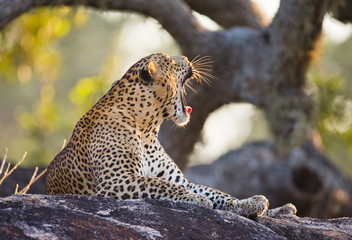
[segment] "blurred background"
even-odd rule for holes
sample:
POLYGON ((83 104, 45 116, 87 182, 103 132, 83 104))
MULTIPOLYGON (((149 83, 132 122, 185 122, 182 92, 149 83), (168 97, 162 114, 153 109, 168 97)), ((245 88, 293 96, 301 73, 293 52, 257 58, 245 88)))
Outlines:
MULTIPOLYGON (((132 64, 145 56, 155 52, 164 52, 170 55, 180 55, 181 51, 173 39, 155 20, 130 13, 105 12, 82 8, 59 7, 61 8, 40 8, 22 15, 1 32, 0 41, 0 156, 5 155, 5 149, 8 148, 8 160, 16 162, 20 160, 24 152, 29 152, 22 166, 47 166, 64 144, 64 139, 68 140, 77 121, 110 87, 113 82, 121 77, 132 64)), ((322 37, 322 46, 309 73, 309 83, 306 89, 315 99, 318 105, 314 120, 315 128, 313 133, 315 144, 330 157, 343 172, 352 177, 352 83, 348 80, 352 78, 352 26, 327 17, 324 23, 324 33, 322 37)), ((272 139, 263 113, 251 104, 242 103, 226 105, 214 112, 207 120, 203 131, 204 141, 197 144, 191 156, 191 165, 209 163, 228 151, 239 148, 248 142, 256 140, 272 139)), ((273 17, 277 10, 279 1, 256 1, 268 17, 273 17)), ((218 29, 217 25, 205 16, 196 15, 202 22, 212 29, 218 29)))

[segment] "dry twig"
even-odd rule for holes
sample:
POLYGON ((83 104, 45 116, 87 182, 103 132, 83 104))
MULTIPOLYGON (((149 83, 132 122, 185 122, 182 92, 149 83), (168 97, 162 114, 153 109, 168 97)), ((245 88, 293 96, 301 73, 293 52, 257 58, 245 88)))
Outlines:
POLYGON ((34 172, 32 176, 30 181, 29 182, 23 189, 18 192, 18 184, 16 184, 15 194, 21 193, 19 194, 24 194, 29 190, 30 186, 40 178, 47 170, 48 169, 43 170, 38 176, 36 176, 38 169, 38 167, 36 167, 34 172))
MULTIPOLYGON (((23 189, 18 192, 18 184, 16 184, 15 194, 21 193, 22 194, 26 193, 29 189, 31 185, 39 179, 47 170, 47 169, 44 170, 37 176, 38 167, 36 167, 34 172, 29 182, 23 189)), ((6 178, 13 173, 24 160, 27 154, 27 152, 25 152, 21 160, 10 170, 11 163, 8 163, 8 164, 4 173, 4 174, 0 180, 0 186, 6 178)), ((8 149, 6 147, 6 151, 3 160, 1 164, 0 171, 0 175, 1 175, 5 165, 8 153, 8 149)))
MULTIPOLYGON (((0 181, 0 186, 6 178, 23 162, 27 154, 27 152, 25 152, 21 160, 10 170, 8 169, 10 169, 10 165, 12 164, 8 163, 6 170, 3 176, 0 181)), ((2 165, 6 162, 7 154, 7 150, 6 153, 4 157, 2 165)), ((2 171, 0 171, 0 175, 1 173, 2 171)), ((2 166, 1 169, 2 170, 2 166)))

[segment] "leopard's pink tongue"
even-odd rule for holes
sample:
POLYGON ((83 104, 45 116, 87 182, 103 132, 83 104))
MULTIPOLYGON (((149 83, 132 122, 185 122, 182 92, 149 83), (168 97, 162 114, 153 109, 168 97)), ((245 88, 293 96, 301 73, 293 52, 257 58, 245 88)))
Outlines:
POLYGON ((184 107, 186 108, 186 111, 189 115, 192 111, 192 108, 189 106, 184 107))

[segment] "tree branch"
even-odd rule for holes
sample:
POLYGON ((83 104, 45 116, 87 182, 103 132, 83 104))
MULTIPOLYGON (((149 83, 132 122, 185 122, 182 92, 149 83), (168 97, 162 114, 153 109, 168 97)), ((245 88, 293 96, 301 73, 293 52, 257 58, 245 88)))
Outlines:
POLYGON ((0 30, 2 29, 9 23, 17 17, 19 16, 30 9, 36 7, 36 5, 33 1, 17 0, 0 0, 0 30))
MULTIPOLYGON (((330 1, 311 0, 294 0, 292 1, 282 0, 278 12, 269 28, 269 30, 271 45, 278 46, 273 50, 277 51, 271 55, 276 58, 274 61, 281 59, 281 62, 285 62, 285 64, 281 64, 282 69, 275 68, 281 72, 286 72, 287 64, 294 65, 292 69, 294 71, 300 70, 297 74, 294 74, 291 70, 289 74, 299 75, 304 75, 309 64, 310 58, 310 51, 314 50, 314 46, 321 33, 323 18, 332 5, 330 1)), ((300 77, 287 77, 286 73, 283 77, 283 80, 279 80, 278 83, 288 83, 292 85, 302 86, 305 80, 300 77), (292 79, 292 83, 288 81, 292 79)))
POLYGON ((243 26, 253 28, 262 28, 267 25, 268 21, 261 12, 255 3, 251 1, 245 0, 220 0, 216 1, 210 0, 185 0, 190 7, 194 10, 202 14, 207 16, 225 28, 228 28, 236 26, 243 26))
POLYGON ((339 1, 338 6, 337 5, 335 9, 333 9, 333 17, 342 22, 347 23, 352 22, 352 0, 342 0, 344 1, 339 1))
POLYGON ((49 0, 0 0, 0 30, 7 24, 25 12, 36 7, 43 6, 53 6, 64 5, 71 6, 84 5, 100 9, 102 8, 112 10, 123 10, 134 11, 157 19, 164 29, 170 33, 181 46, 194 42, 205 30, 193 15, 190 8, 180 0, 151 0, 147 1, 141 0, 86 0, 82 1, 74 0, 59 0, 55 1, 49 0))

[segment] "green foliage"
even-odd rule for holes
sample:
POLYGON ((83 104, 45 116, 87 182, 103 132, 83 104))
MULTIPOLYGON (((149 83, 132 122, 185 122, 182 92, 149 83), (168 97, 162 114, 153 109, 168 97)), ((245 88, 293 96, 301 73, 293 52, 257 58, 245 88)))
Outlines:
POLYGON ((344 87, 344 80, 341 76, 337 75, 332 77, 325 77, 317 72, 313 72, 310 77, 311 85, 311 95, 315 98, 317 105, 317 109, 318 115, 317 122, 320 126, 324 126, 325 129, 329 123, 333 125, 338 124, 340 119, 344 116, 344 110, 345 106, 344 102, 346 98, 343 91, 344 87))
POLYGON ((321 141, 322 147, 336 162, 345 172, 351 174, 352 170, 352 117, 351 113, 352 109, 352 99, 348 95, 345 86, 345 80, 342 76, 336 75, 331 77, 320 75, 322 74, 316 71, 312 71, 309 78, 309 86, 308 88, 316 103, 316 111, 314 120, 316 128, 316 140, 321 141))
POLYGON ((69 98, 72 103, 77 107, 77 112, 79 116, 81 116, 96 103, 99 98, 103 96, 103 95, 107 90, 108 85, 107 84, 108 79, 110 79, 115 65, 114 57, 109 56, 106 66, 98 75, 90 77, 83 78, 79 80, 75 86, 70 90, 69 94, 69 98))
POLYGON ((65 7, 51 9, 49 8, 40 8, 23 15, 8 26, 2 33, 0 39, 0 79, 14 85, 19 86, 18 84, 29 86, 33 80, 37 89, 40 89, 37 99, 34 103, 30 110, 22 107, 16 114, 16 119, 21 126, 28 131, 28 136, 33 142, 31 152, 32 158, 41 159, 45 156, 47 157, 49 153, 45 139, 59 127, 60 127, 59 116, 63 111, 58 103, 54 102, 56 93, 54 85, 62 65, 62 57, 57 46, 59 40, 66 36, 73 27, 81 26, 87 21, 87 15, 83 9, 77 9, 74 13, 71 8, 65 7))
POLYGON ((77 26, 83 24, 86 20, 86 14, 80 10, 73 15, 72 10, 66 7, 52 9, 46 8, 40 8, 23 15, 16 20, 5 29, 1 36, 0 41, 1 46, 0 51, 0 76, 9 81, 17 78, 22 84, 32 80, 34 74, 40 78, 41 82, 50 83, 55 81, 61 62, 61 57, 55 46, 57 40, 67 35, 71 28, 72 24, 77 26))

